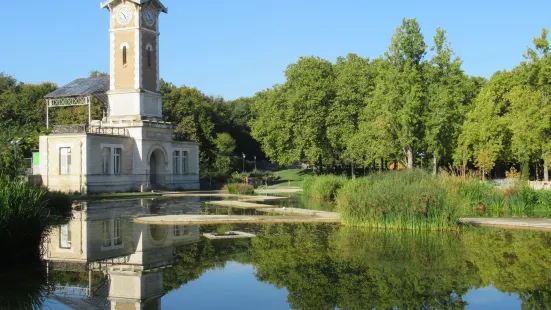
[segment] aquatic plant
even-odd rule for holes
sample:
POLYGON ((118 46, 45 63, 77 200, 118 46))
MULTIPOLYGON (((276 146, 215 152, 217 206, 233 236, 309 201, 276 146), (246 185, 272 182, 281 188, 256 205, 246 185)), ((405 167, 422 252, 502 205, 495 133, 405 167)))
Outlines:
POLYGON ((52 225, 60 223, 63 219, 68 217, 71 209, 72 201, 63 193, 49 192, 45 189, 0 176, 0 243, 3 247, 4 252, 10 255, 3 255, 1 259, 3 262, 10 261, 33 261, 40 258, 42 242, 52 225))
POLYGON ((231 194, 248 195, 253 195, 254 193, 254 188, 252 185, 241 183, 230 183, 225 185, 224 184, 223 190, 224 190, 231 194))
POLYGON ((335 197, 338 190, 344 186, 348 181, 345 177, 341 177, 333 175, 322 175, 324 176, 309 177, 305 178, 302 189, 303 189, 303 194, 308 197, 319 200, 330 201, 334 200, 335 197))
POLYGON ((447 187, 446 180, 442 178, 436 178, 421 171, 395 172, 356 179, 347 183, 337 194, 337 209, 340 213, 341 219, 345 224, 357 226, 384 228, 435 230, 448 230, 457 228, 457 222, 460 215, 459 201, 457 201, 457 195, 450 195, 447 187))

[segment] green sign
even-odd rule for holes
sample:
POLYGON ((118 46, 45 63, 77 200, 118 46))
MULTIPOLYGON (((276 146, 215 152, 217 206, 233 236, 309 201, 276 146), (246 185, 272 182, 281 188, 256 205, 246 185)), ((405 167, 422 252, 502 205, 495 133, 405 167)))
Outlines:
POLYGON ((33 165, 39 165, 40 163, 40 153, 36 152, 34 153, 33 154, 33 165))

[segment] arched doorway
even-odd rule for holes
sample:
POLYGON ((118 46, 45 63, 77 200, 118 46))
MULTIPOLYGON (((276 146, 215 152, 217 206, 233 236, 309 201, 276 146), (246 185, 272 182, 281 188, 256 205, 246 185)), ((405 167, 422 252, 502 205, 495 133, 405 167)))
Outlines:
POLYGON ((165 171, 165 162, 166 160, 164 154, 160 149, 157 149, 151 153, 150 164, 150 182, 152 189, 158 189, 163 187, 166 181, 164 180, 166 172, 165 171))

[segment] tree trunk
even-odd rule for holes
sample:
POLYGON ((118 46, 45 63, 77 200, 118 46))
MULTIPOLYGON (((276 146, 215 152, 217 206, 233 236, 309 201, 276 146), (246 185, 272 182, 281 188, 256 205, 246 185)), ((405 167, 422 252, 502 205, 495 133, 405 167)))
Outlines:
POLYGON ((355 165, 353 162, 351 165, 351 171, 352 179, 355 179, 356 178, 355 173, 355 165))
POLYGON ((535 168, 536 172, 535 170, 535 181, 539 181, 539 161, 536 161, 535 168))
POLYGON ((319 165, 319 169, 318 174, 321 175, 323 173, 322 168, 323 170, 322 161, 322 157, 320 154, 318 161, 319 165))
POLYGON ((438 173, 438 155, 435 151, 433 158, 433 174, 435 177, 438 173))
POLYGON ((549 174, 548 163, 547 159, 544 159, 544 181, 549 181, 549 174))
POLYGON ((380 173, 382 173, 382 169, 384 164, 384 161, 382 157, 380 160, 379 174, 380 173))
POLYGON ((486 170, 482 169, 482 181, 485 181, 485 171, 486 170))
POLYGON ((413 150, 411 146, 409 146, 406 148, 407 158, 407 166, 408 170, 414 169, 413 168, 413 150))

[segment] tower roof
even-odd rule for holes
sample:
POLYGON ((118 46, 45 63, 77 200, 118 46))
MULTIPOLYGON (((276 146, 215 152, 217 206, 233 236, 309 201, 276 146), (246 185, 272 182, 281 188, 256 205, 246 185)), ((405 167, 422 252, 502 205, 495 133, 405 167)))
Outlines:
MULTIPOLYGON (((141 5, 145 4, 149 2, 155 2, 160 7, 162 12, 167 13, 168 13, 168 8, 163 5, 160 1, 161 0, 127 0, 135 3, 141 5)), ((103 8, 107 7, 107 6, 113 2, 117 1, 121 1, 119 0, 107 0, 105 1, 100 3, 100 7, 103 8)))
POLYGON ((110 81, 110 77, 98 77, 96 78, 85 78, 77 79, 69 83, 46 95, 45 98, 57 98, 70 97, 93 96, 97 98, 102 102, 107 103, 107 95, 106 93, 109 89, 110 81))

